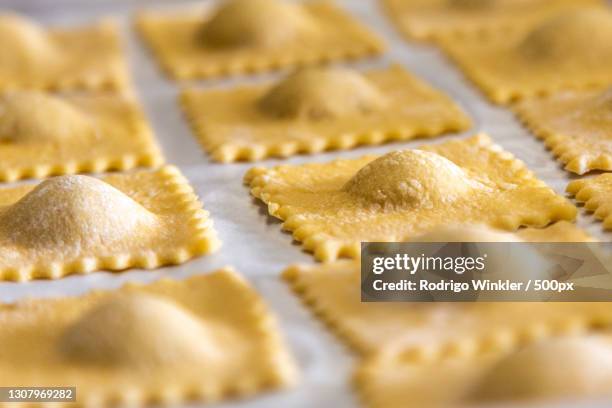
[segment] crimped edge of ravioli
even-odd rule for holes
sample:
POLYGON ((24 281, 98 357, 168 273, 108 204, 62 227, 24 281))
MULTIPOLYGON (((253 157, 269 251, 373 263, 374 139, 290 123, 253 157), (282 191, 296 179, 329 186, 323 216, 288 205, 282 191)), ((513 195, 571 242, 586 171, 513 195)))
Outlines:
POLYGON ((325 64, 337 61, 353 61, 382 54, 386 48, 385 44, 381 38, 370 31, 362 24, 329 1, 320 1, 335 9, 335 18, 343 20, 342 24, 349 24, 361 34, 363 43, 350 49, 329 49, 324 52, 314 53, 306 51, 291 58, 283 57, 269 58, 264 60, 254 61, 248 58, 243 58, 231 64, 221 65, 208 65, 200 64, 188 67, 179 67, 165 57, 163 51, 154 40, 150 42, 146 19, 149 14, 157 15, 155 12, 140 12, 134 20, 135 28, 145 46, 153 55, 162 69, 167 75, 176 80, 207 79, 268 72, 291 67, 299 67, 317 64, 325 64))
MULTIPOLYGON (((539 86, 537 81, 533 81, 534 86, 517 86, 507 82, 501 82, 481 70, 473 68, 477 63, 468 63, 466 56, 462 56, 461 47, 451 43, 456 42, 456 38, 445 36, 438 36, 436 43, 444 52, 448 60, 459 68, 464 76, 493 103, 501 105, 508 105, 526 98, 539 97, 545 97, 564 90, 588 90, 597 89, 612 82, 612 73, 608 75, 600 75, 594 79, 591 75, 573 76, 573 78, 555 79, 549 79, 547 84, 539 86)), ((479 36, 466 35, 462 38, 472 41, 479 36)), ((485 38, 502 38, 502 34, 485 38)))
MULTIPOLYGON (((252 195, 267 205, 269 215, 282 220, 282 230, 291 231, 293 238, 301 243, 305 251, 313 253, 316 259, 324 262, 333 261, 340 257, 355 258, 359 257, 360 253, 360 242, 353 242, 349 244, 344 244, 328 237, 325 233, 316 229, 303 225, 299 215, 295 215, 290 206, 285 206, 275 202, 275 196, 271 194, 264 192, 262 187, 266 186, 266 180, 269 169, 261 167, 253 167, 245 174, 244 181, 249 187, 252 195)), ((369 157, 373 159, 378 156, 362 156, 362 158, 369 157)))
MULTIPOLYGON (((610 324, 612 317, 602 315, 595 313, 591 315, 584 315, 579 318, 548 320, 532 323, 519 328, 497 329, 485 335, 472 335, 437 343, 430 343, 412 346, 403 346, 394 343, 384 344, 385 349, 400 351, 411 361, 431 361, 451 357, 461 357, 488 352, 495 350, 503 350, 515 347, 528 341, 532 341, 548 336, 581 332, 593 327, 597 327, 610 324)), ((371 356, 379 353, 359 340, 359 336, 349 329, 341 324, 341 319, 329 312, 329 308, 323 305, 316 294, 309 291, 309 286, 303 284, 300 278, 300 274, 308 274, 313 269, 317 269, 317 265, 295 264, 286 268, 281 275, 304 306, 329 329, 331 333, 337 337, 352 351, 363 356, 371 356)), ((340 260, 335 263, 353 264, 355 260, 340 260)))
POLYGON ((393 23, 393 27, 406 39, 411 41, 426 42, 433 42, 442 37, 448 37, 456 40, 470 36, 484 37, 502 32, 513 31, 517 29, 516 22, 501 21, 489 22, 484 22, 468 29, 455 25, 451 27, 447 27, 443 32, 434 32, 437 30, 416 30, 408 24, 402 21, 402 14, 410 13, 397 6, 393 1, 385 0, 380 0, 381 8, 384 13, 393 23))
MULTIPOLYGON (((117 406, 124 405, 136 406, 140 405, 157 404, 170 406, 183 403, 196 402, 216 403, 229 398, 242 398, 252 396, 257 393, 293 385, 299 376, 292 357, 279 328, 277 319, 264 300, 252 286, 231 266, 225 266, 209 272, 205 275, 194 275, 183 280, 177 280, 166 277, 152 283, 129 281, 116 290, 93 289, 89 294, 107 294, 124 290, 137 290, 152 285, 169 285, 183 284, 191 279, 203 278, 208 275, 218 273, 224 274, 237 285, 242 286, 246 289, 240 291, 241 295, 251 297, 253 307, 243 311, 250 316, 256 324, 256 328, 260 338, 266 339, 262 351, 268 358, 266 369, 268 375, 260 378, 252 378, 242 377, 236 378, 232 384, 214 388, 195 383, 191 383, 179 388, 175 387, 148 389, 135 389, 126 384, 126 388, 120 390, 116 389, 106 393, 98 393, 89 399, 66 403, 58 403, 57 406, 84 407, 97 407, 109 405, 117 406)), ((13 407, 14 404, 0 402, 0 407, 13 407)), ((42 404, 32 404, 27 406, 46 406, 42 404)), ((34 298, 25 298, 25 301, 30 301, 34 298)))
MULTIPOLYGON (((106 72, 103 76, 99 73, 78 76, 70 75, 65 75, 60 78, 53 79, 43 82, 29 82, 28 87, 40 90, 58 92, 72 90, 95 91, 105 90, 118 91, 129 87, 129 77, 123 42, 119 32, 119 27, 116 21, 111 18, 104 18, 97 22, 86 25, 82 28, 97 29, 102 29, 108 31, 113 37, 118 49, 117 52, 120 60, 119 64, 113 72, 106 72)), ((0 91, 4 92, 7 91, 23 89, 24 83, 17 81, 0 81, 0 91)), ((65 32, 69 32, 71 30, 66 28, 65 32)), ((60 29, 54 31, 64 31, 60 29)), ((47 30, 47 32, 55 30, 47 30)))
MULTIPOLYGON (((41 83, 30 82, 28 85, 33 89, 50 92, 77 91, 118 91, 128 87, 128 78, 127 74, 122 74, 116 77, 111 77, 96 74, 83 77, 62 78, 62 79, 41 83)), ((24 89, 23 84, 8 82, 4 84, 0 84, 0 92, 6 92, 16 90, 24 89)))
POLYGON ((142 253, 119 253, 108 257, 90 256, 83 256, 68 262, 51 260, 18 268, 10 268, 0 269, 0 281, 27 281, 35 279, 57 279, 74 274, 86 274, 96 271, 121 271, 134 268, 153 269, 166 265, 175 265, 183 263, 195 257, 213 252, 219 248, 221 244, 213 227, 213 222, 208 211, 204 210, 201 203, 187 180, 175 166, 165 166, 157 170, 149 170, 158 174, 161 179, 169 183, 168 188, 176 203, 175 209, 189 213, 189 225, 193 230, 192 240, 189 245, 163 250, 152 249, 142 253))
MULTIPOLYGON (((278 203, 276 197, 282 196, 282 193, 273 194, 264 191, 269 177, 268 173, 284 167, 292 167, 292 165, 281 165, 270 168, 256 166, 248 170, 244 177, 244 182, 250 189, 251 195, 266 204, 270 215, 283 221, 282 226, 283 230, 291 231, 294 239, 301 242, 303 247, 307 252, 311 252, 317 260, 324 262, 334 261, 338 258, 359 258, 361 241, 344 243, 331 237, 321 230, 305 225, 300 215, 295 213, 292 207, 278 203)), ((523 162, 494 142, 485 134, 481 133, 465 139, 460 139, 461 142, 475 145, 487 150, 494 155, 501 161, 508 163, 508 167, 524 179, 537 181, 539 186, 547 188, 553 193, 555 192, 542 181, 536 178, 533 172, 527 168, 523 162)), ((538 224, 543 227, 558 219, 548 216, 542 218, 538 224)), ((517 229, 525 224, 524 220, 512 220, 511 229, 517 229)), ((381 155, 365 155, 359 159, 376 158, 381 155)), ((350 161, 355 159, 337 159, 327 163, 350 161)), ((299 166, 318 166, 322 163, 307 163, 299 166)), ((433 145, 422 145, 415 148, 426 148, 433 145)))
MULTIPOLYGON (((355 335, 352 331, 342 326, 337 318, 328 312, 326 307, 322 306, 318 299, 318 297, 310 292, 308 285, 303 285, 299 277, 301 273, 309 273, 309 270, 314 268, 314 265, 295 264, 286 268, 281 275, 283 279, 289 286, 294 293, 300 300, 302 304, 332 332, 332 334, 339 338, 350 350, 359 354, 366 354, 373 353, 366 345, 359 341, 359 336, 355 335)), ((352 260, 339 260, 339 262, 350 264, 356 262, 352 260)))
POLYGON ((559 139, 566 137, 570 138, 572 137, 561 133, 550 131, 546 126, 539 124, 537 119, 527 107, 519 103, 512 106, 517 117, 526 129, 536 136, 538 139, 542 140, 545 146, 559 162, 563 164, 565 170, 580 175, 582 175, 594 170, 599 170, 608 171, 612 170, 612 155, 607 153, 600 153, 591 159, 587 159, 584 155, 575 152, 559 139))
POLYGON ((198 91, 184 90, 180 97, 182 109, 199 143, 215 162, 230 163, 238 161, 254 162, 269 158, 283 158, 303 154, 310 155, 327 151, 349 150, 361 146, 374 146, 396 141, 402 141, 433 138, 448 133, 466 131, 471 125, 471 120, 457 105, 448 107, 457 110, 457 118, 439 126, 433 126, 427 123, 416 124, 412 126, 401 126, 394 129, 382 129, 374 131, 358 132, 345 132, 332 139, 326 138, 320 138, 315 141, 284 141, 271 146, 260 144, 248 146, 236 146, 231 141, 217 145, 207 143, 205 136, 205 119, 195 114, 194 109, 190 108, 192 94, 198 91))
POLYGON ((138 154, 131 153, 114 156, 98 157, 93 160, 81 160, 77 157, 59 164, 52 165, 44 164, 37 164, 0 170, 0 182, 11 182, 23 179, 40 179, 52 176, 85 173, 100 173, 108 171, 127 171, 138 167, 149 168, 155 168, 164 164, 165 159, 157 143, 152 130, 138 107, 137 106, 134 113, 129 120, 130 133, 147 139, 141 143, 143 152, 138 154))
MULTIPOLYGON (((612 230, 612 209, 611 209, 601 205, 606 203, 599 199, 595 198, 593 189, 590 186, 589 179, 579 179, 571 182, 567 185, 566 190, 578 203, 583 203, 586 210, 593 213, 593 214, 597 219, 602 221, 604 230, 612 230)), ((605 173, 595 177, 595 178, 609 175, 609 173, 605 173)))
MULTIPOLYGON (((401 6, 398 7, 393 0, 380 0, 381 8, 387 17, 392 21, 395 28, 400 33, 408 40, 423 42, 431 42, 435 44, 438 39, 445 38, 451 38, 455 40, 459 40, 466 37, 474 36, 480 38, 519 31, 532 26, 533 22, 523 22, 508 20, 501 18, 492 18, 487 21, 482 21, 474 26, 467 28, 466 26, 454 25, 447 27, 442 31, 438 31, 434 29, 424 30, 416 30, 401 20, 402 14, 406 14, 410 12, 403 10, 401 6)), ((583 6, 593 6, 602 4, 601 0, 587 0, 583 6)), ((552 14, 561 10, 557 10, 549 13, 552 14)), ((534 10, 531 10, 529 14, 533 14, 534 10)))

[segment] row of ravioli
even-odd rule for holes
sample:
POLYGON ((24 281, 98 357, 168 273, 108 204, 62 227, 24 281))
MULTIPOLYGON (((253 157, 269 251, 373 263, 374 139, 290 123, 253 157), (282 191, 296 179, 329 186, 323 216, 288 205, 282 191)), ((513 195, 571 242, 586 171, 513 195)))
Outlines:
MULTIPOLYGON (((392 1, 383 2, 401 27, 414 38, 431 38, 496 102, 522 101, 514 106, 520 118, 536 133, 571 172, 582 174, 591 170, 610 170, 610 156, 607 141, 611 80, 606 62, 612 58, 610 47, 612 13, 600 2, 551 1, 532 0, 516 4, 499 1, 466 2, 456 1, 424 7, 404 1, 402 7, 392 1), (521 16, 523 23, 507 28, 507 15, 521 16), (414 25, 427 25, 432 32, 421 37, 414 25), (457 30, 443 30, 434 16, 457 30)), ((393 67, 363 74, 336 68, 302 69, 270 86, 208 91, 186 88, 181 97, 182 105, 203 148, 219 161, 250 160, 335 149, 429 136, 466 129, 470 123, 454 104, 410 75, 393 67), (431 113, 419 108, 423 105, 431 106, 431 113)), ((280 0, 231 1, 202 14, 190 11, 141 12, 135 21, 140 33, 160 61, 160 65, 180 79, 205 77, 209 71, 219 76, 368 56, 383 51, 382 41, 329 2, 286 3, 280 0)), ((1 89, 53 89, 119 87, 126 82, 125 65, 116 28, 107 21, 97 26, 68 30, 44 29, 16 15, 4 15, 0 21, 6 54, 0 75, 1 89), (79 80, 64 86, 58 72, 79 80), (47 53, 58 55, 42 63, 47 53)), ((0 169, 0 178, 7 180, 61 171, 62 162, 84 170, 116 167, 129 160, 145 165, 159 159, 145 137, 138 146, 122 146, 124 156, 110 148, 95 153, 104 160, 87 157, 77 160, 73 151, 54 161, 37 158, 41 163, 34 169, 32 163, 8 162, 0 169)), ((33 140, 27 135, 21 136, 3 135, 4 141, 33 140)), ((96 117, 99 108, 95 102, 82 108, 96 117)), ((111 118, 101 117, 102 124, 124 125, 111 118)), ((47 138, 38 141, 56 158, 59 153, 43 143, 47 138)), ((20 151, 6 151, 6 156, 18 156, 20 151)))
MULTIPOLYGON (((213 160, 224 162, 249 161, 405 140, 467 130, 471 120, 451 99, 398 66, 362 72, 314 63, 368 56, 383 51, 382 41, 329 2, 286 3, 280 0, 230 1, 200 15, 191 11, 140 12, 135 25, 162 65, 178 79, 206 77, 206 71, 219 76, 296 66, 301 67, 271 84, 207 90, 187 86, 181 93, 180 102, 198 140, 213 160), (283 21, 276 25, 264 24, 269 21, 283 21)), ((612 12, 598 1, 527 1, 517 4, 500 1, 456 2, 419 7, 409 1, 401 7, 391 0, 383 2, 398 25, 413 38, 429 39, 441 47, 494 102, 511 102, 519 118, 546 144, 571 173, 583 174, 593 170, 610 170, 610 77, 606 62, 612 58, 612 12), (505 19, 516 14, 524 18, 509 29, 505 19), (445 31, 433 16, 458 29, 445 31), (418 25, 427 25, 432 33, 420 36, 418 25)), ((17 89, 67 89, 71 87, 121 86, 127 77, 117 30, 109 23, 73 30, 44 29, 16 15, 3 15, 0 21, 6 53, 0 74, 0 88, 15 93, 3 98, 2 161, 0 165, 0 179, 7 180, 78 171, 125 169, 138 165, 156 165, 163 161, 135 104, 114 96, 60 97, 74 109, 24 93, 17 89), (82 80, 63 86, 51 63, 42 64, 42 47, 57 55, 61 72, 82 80), (37 129, 42 110, 51 109, 54 129, 37 129), (130 144, 124 136, 127 131, 136 135, 130 144), (65 129, 58 129, 64 121, 74 124, 65 129), (95 149, 84 149, 84 144, 95 144, 95 149), (38 75, 51 77, 38 82, 38 75), (78 116, 88 116, 93 125, 78 116)))
MULTIPOLYGON (((158 404, 170 406, 193 401, 216 402, 232 398, 253 398, 261 393, 290 388, 299 383, 300 372, 273 316, 258 293, 235 270, 225 268, 179 281, 165 278, 149 284, 128 284, 114 291, 96 291, 77 297, 23 300, 13 305, 0 305, 2 353, 0 381, 15 386, 28 386, 41 380, 76 387, 79 407, 158 404)), ((302 302, 357 356, 351 384, 367 407, 479 407, 501 402, 523 406, 535 402, 583 401, 610 396, 612 381, 612 313, 608 303, 424 303, 361 303, 359 261, 349 260, 323 264, 290 266, 281 275, 302 302)), ((483 227, 441 227, 415 241, 433 239, 501 242, 540 239, 540 230, 503 233, 483 227)))
MULTIPOLYGON (((114 293, 96 292, 80 298, 25 302, 3 308, 0 317, 9 329, 0 332, 8 350, 22 350, 24 342, 38 353, 13 353, 4 360, 12 383, 30 384, 43 365, 59 381, 78 385, 83 404, 123 402, 177 402, 189 399, 213 400, 295 383, 295 368, 271 318, 255 292, 232 270, 224 270, 182 282, 162 281, 146 286, 131 285, 114 293), (128 368, 141 375, 122 377, 128 368)), ((600 396, 608 392, 612 379, 606 368, 611 345, 605 335, 591 332, 610 326, 607 305, 529 305, 525 304, 396 306, 360 304, 357 264, 350 260, 307 267, 291 267, 283 274, 302 298, 364 359, 357 363, 356 387, 372 407, 445 406, 520 398, 600 396), (572 376, 556 377, 560 355, 567 359, 572 376)), ((405 241, 448 224, 487 224, 484 234, 503 234, 488 228, 519 231, 512 239, 531 241, 587 241, 593 239, 571 223, 578 210, 538 180, 526 167, 483 134, 471 138, 351 160, 250 170, 244 180, 251 190, 319 260, 332 261, 339 257, 357 257, 359 241, 405 241)), ((54 278, 101 269, 151 268, 184 261, 219 247, 211 222, 186 181, 175 168, 166 166, 158 170, 106 175, 103 179, 64 175, 38 184, 0 189, 0 269, 5 279, 54 278)), ((296 71, 272 86, 209 91, 185 90, 180 100, 204 148, 218 161, 251 160, 437 135, 467 129, 470 121, 455 103, 398 66, 362 74, 343 68, 309 68, 296 71)), ((228 1, 208 22, 190 10, 171 17, 167 12, 143 13, 136 24, 167 71, 177 78, 203 77, 256 71, 368 55, 381 50, 380 41, 329 3, 286 4, 278 0, 228 1)), ((133 101, 122 112, 115 95, 73 98, 16 92, 3 101, 4 122, 0 116, 0 150, 8 146, 7 160, 15 160, 5 180, 54 174, 120 169, 161 163, 155 144, 133 101), (60 120, 36 119, 38 105, 60 120), (61 160, 45 164, 45 160, 71 149, 61 160), (129 147, 125 134, 142 140, 129 147), (86 121, 73 110, 88 108, 86 121)), ((523 112, 564 146, 552 147, 572 172, 583 173, 608 160, 587 158, 604 151, 610 103, 609 92, 569 92, 545 98, 526 98, 523 112)), ((98 59, 94 70, 70 55, 65 45, 51 61, 62 61, 39 74, 19 64, 10 87, 67 89, 65 84, 106 84, 100 71, 112 57, 98 59)), ((572 182, 567 189, 610 226, 608 204, 612 179, 604 175, 572 182)), ((47 34, 12 19, 27 45, 14 54, 28 62, 47 50, 47 34)), ((503 1, 448 1, 464 14, 511 4, 503 1)), ((65 42, 92 53, 90 34, 65 42)), ((536 24, 553 13, 532 10, 536 24)), ((59 33, 49 55, 70 35, 59 33)), ((462 226, 456 239, 464 240, 471 227, 462 226)), ((577 83, 592 72, 581 71, 577 83)), ((532 83, 547 86, 541 76, 532 83)))
MULTIPOLYGON (((190 184, 176 167, 166 165, 150 128, 129 88, 117 27, 108 22, 79 29, 44 29, 20 16, 2 14, 0 22, 0 181, 57 176, 38 183, 21 183, 0 188, 0 280, 54 279, 101 270, 150 269, 183 262, 217 250, 220 244, 207 211, 203 209, 190 184), (95 173, 123 170, 94 177, 76 173, 95 173)), ((49 385, 75 387, 77 406, 103 406, 157 404, 171 405, 196 400, 211 402, 232 396, 248 396, 259 391, 293 383, 296 375, 294 364, 262 299, 236 271, 226 268, 182 281, 164 279, 148 285, 129 284, 116 291, 95 291, 79 297, 62 297, 50 300, 24 299, 14 304, 0 304, 0 341, 3 345, 0 360, 0 384, 30 387, 43 382, 49 385)))

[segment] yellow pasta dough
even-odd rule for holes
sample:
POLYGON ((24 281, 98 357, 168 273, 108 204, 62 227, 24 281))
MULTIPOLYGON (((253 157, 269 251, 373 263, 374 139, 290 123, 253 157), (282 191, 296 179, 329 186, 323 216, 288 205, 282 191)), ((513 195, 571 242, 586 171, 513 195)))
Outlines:
POLYGON ((612 70, 608 69, 612 62, 612 10, 592 7, 552 16, 532 28, 483 38, 476 36, 468 36, 458 41, 452 38, 445 38, 439 42, 450 56, 464 71, 467 76, 494 102, 505 103, 522 98, 547 94, 566 89, 581 89, 608 85, 612 84, 612 70))
MULTIPOLYGON (((399 303, 361 302, 361 270, 359 260, 343 260, 331 263, 315 265, 294 265, 284 271, 283 276, 295 292, 336 334, 354 350, 361 354, 371 354, 390 347, 408 349, 416 356, 423 357, 448 353, 462 354, 477 348, 503 345, 546 332, 563 332, 607 322, 612 318, 612 308, 605 303, 594 303, 474 302, 452 303, 443 302, 399 303)), ((561 223, 557 226, 545 228, 540 236, 518 235, 463 226, 460 233, 443 229, 435 231, 414 240, 418 242, 507 242, 529 240, 554 242, 560 240, 555 236, 558 230, 575 231, 574 236, 583 234, 573 224, 561 223)), ((513 260, 518 278, 521 269, 533 267, 531 261, 513 260)), ((492 258, 489 263, 491 268, 496 261, 492 258)), ((584 241, 591 241, 588 236, 583 235, 584 241)), ((499 260, 509 262, 500 255, 499 260)), ((525 257, 535 258, 525 252, 525 257)))
POLYGON ((420 40, 430 40, 440 36, 454 36, 459 42, 461 36, 473 34, 481 36, 516 30, 521 27, 528 27, 549 16, 562 11, 591 4, 602 4, 600 0, 465 0, 381 0, 385 9, 400 31, 410 38, 420 40))
POLYGON ((550 337, 522 346, 518 345, 503 349, 438 360, 416 361, 404 353, 384 353, 368 359, 361 363, 355 376, 355 383, 366 406, 370 408, 425 408, 459 406, 467 408, 487 406, 498 403, 549 403, 609 396, 612 385, 612 342, 609 335, 583 335, 576 336, 550 337))
POLYGON ((79 175, 59 176, 42 182, 36 186, 26 185, 0 189, 0 280, 27 280, 39 278, 59 278, 72 273, 87 273, 99 269, 120 270, 133 267, 154 268, 161 265, 182 263, 196 256, 212 252, 220 245, 207 212, 203 210, 187 181, 176 168, 168 166, 158 170, 109 175, 101 179, 79 175))
POLYGON ((298 153, 310 153, 334 149, 344 149, 363 144, 377 144, 392 140, 405 140, 417 137, 432 137, 447 132, 466 130, 471 121, 450 98, 417 79, 398 65, 388 68, 369 71, 362 75, 349 69, 318 67, 300 69, 273 85, 242 87, 229 90, 186 90, 182 96, 183 106, 203 147, 218 161, 257 160, 272 156, 284 157, 298 153))
POLYGON ((226 268, 205 275, 192 277, 183 281, 165 279, 146 285, 129 284, 116 291, 96 291, 80 297, 21 301, 14 304, 0 306, 0 340, 3 344, 0 362, 0 383, 16 386, 75 386, 78 406, 100 406, 164 404, 175 405, 194 400, 215 401, 232 396, 248 396, 267 389, 287 386, 293 382, 296 374, 293 362, 278 331, 275 320, 258 294, 233 270, 226 268))
POLYGON ((612 174, 607 173, 591 178, 576 180, 569 183, 567 187, 567 192, 575 197, 578 202, 582 202, 587 210, 594 212, 595 217, 603 221, 603 227, 606 229, 612 229, 612 174))
POLYGON ((163 162, 162 156, 142 113, 135 102, 124 96, 103 93, 86 95, 58 96, 31 91, 15 91, 0 96, 0 181, 11 181, 22 178, 35 177, 40 178, 50 175, 83 172, 99 172, 109 170, 124 170, 139 166, 157 166, 163 162))
POLYGON ((574 224, 569 223, 565 221, 561 221, 544 228, 526 228, 519 230, 516 234, 522 241, 537 242, 593 242, 597 240, 591 236, 585 231, 579 228, 574 224))
POLYGON ((284 221, 283 227, 293 232, 295 238, 303 243, 306 250, 313 251, 317 259, 327 261, 335 259, 339 256, 358 257, 360 241, 403 241, 440 225, 452 223, 483 223, 500 229, 513 230, 523 226, 541 227, 558 220, 574 220, 577 209, 536 178, 521 162, 492 142, 488 136, 478 135, 467 139, 450 141, 436 145, 424 146, 419 149, 395 151, 379 157, 367 156, 358 159, 338 160, 322 164, 291 165, 279 166, 269 169, 258 167, 251 169, 244 177, 253 195, 267 204, 270 214, 284 221))
POLYGON ((532 228, 534 227, 523 228, 513 233, 492 229, 483 225, 477 224, 465 224, 443 225, 426 232, 422 235, 410 239, 411 242, 519 242, 523 241, 530 242, 591 242, 595 239, 574 224, 566 221, 560 221, 544 228, 532 228))
POLYGON ((167 73, 178 79, 202 78, 272 70, 292 66, 300 66, 337 60, 352 59, 380 53, 383 47, 379 39, 330 2, 317 0, 297 4, 283 0, 228 0, 217 8, 204 12, 189 10, 174 13, 158 12, 144 12, 138 17, 137 25, 142 36, 152 50, 167 73))
POLYGON ((533 98, 522 101, 514 107, 520 119, 540 138, 544 140, 545 144, 561 162, 565 165, 565 169, 574 173, 583 174, 592 170, 612 170, 612 87, 603 90, 584 92, 568 91, 557 93, 545 98, 533 98))
POLYGON ((2 13, 0 17, 0 91, 16 89, 62 90, 71 89, 120 89, 126 86, 127 78, 127 71, 117 28, 113 21, 106 21, 82 27, 66 29, 62 28, 45 29, 36 23, 16 14, 2 13))

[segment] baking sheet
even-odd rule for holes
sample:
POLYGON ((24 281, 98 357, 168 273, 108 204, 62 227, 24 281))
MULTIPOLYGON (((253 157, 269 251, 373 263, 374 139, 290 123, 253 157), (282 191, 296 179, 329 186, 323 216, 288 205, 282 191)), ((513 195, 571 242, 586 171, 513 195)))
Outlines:
MULTIPOLYGON (((177 103, 179 87, 162 74, 132 28, 133 11, 146 8, 163 8, 200 7, 205 3, 188 1, 100 0, 0 0, 0 8, 7 8, 27 14, 44 23, 63 25, 80 24, 109 16, 115 17, 121 25, 135 89, 149 118, 168 163, 178 166, 193 185, 213 219, 223 246, 218 253, 177 266, 150 271, 133 270, 121 273, 98 272, 85 276, 74 276, 54 281, 38 281, 26 283, 0 283, 0 301, 14 301, 25 296, 43 297, 81 294, 92 289, 116 288, 128 281, 149 282, 164 277, 181 278, 210 271, 225 265, 231 265, 250 280, 266 300, 280 321, 281 328, 300 367, 301 381, 293 390, 272 393, 242 401, 231 401, 217 406, 224 407, 258 408, 263 407, 357 407, 358 403, 350 384, 350 376, 356 359, 309 312, 279 279, 280 272, 291 263, 313 263, 312 256, 301 251, 301 247, 292 241, 291 235, 280 230, 280 221, 268 216, 266 208, 252 198, 242 182, 243 175, 254 163, 218 164, 210 162, 194 139, 177 103)), ((447 92, 467 111, 474 121, 473 129, 462 134, 432 139, 425 143, 436 143, 453 138, 468 136, 480 131, 488 133, 494 140, 523 161, 558 193, 563 194, 565 187, 572 177, 561 169, 540 141, 523 129, 509 110, 489 104, 475 88, 432 46, 409 44, 402 39, 382 13, 376 0, 336 0, 383 38, 389 47, 386 56, 348 65, 361 68, 385 66, 392 62, 402 63, 410 70, 436 87, 447 92)), ((267 160, 256 164, 268 166, 284 163, 302 163, 310 161, 326 161, 341 157, 355 157, 372 153, 383 153, 401 148, 414 147, 426 142, 417 141, 291 158, 287 160, 267 160)), ((185 83, 202 87, 222 87, 242 83, 260 82, 275 78, 280 74, 266 74, 256 76, 185 83)), ((608 240, 612 235, 603 233, 600 223, 581 209, 577 223, 597 238, 608 240)), ((612 401, 569 406, 610 407, 612 401)))

